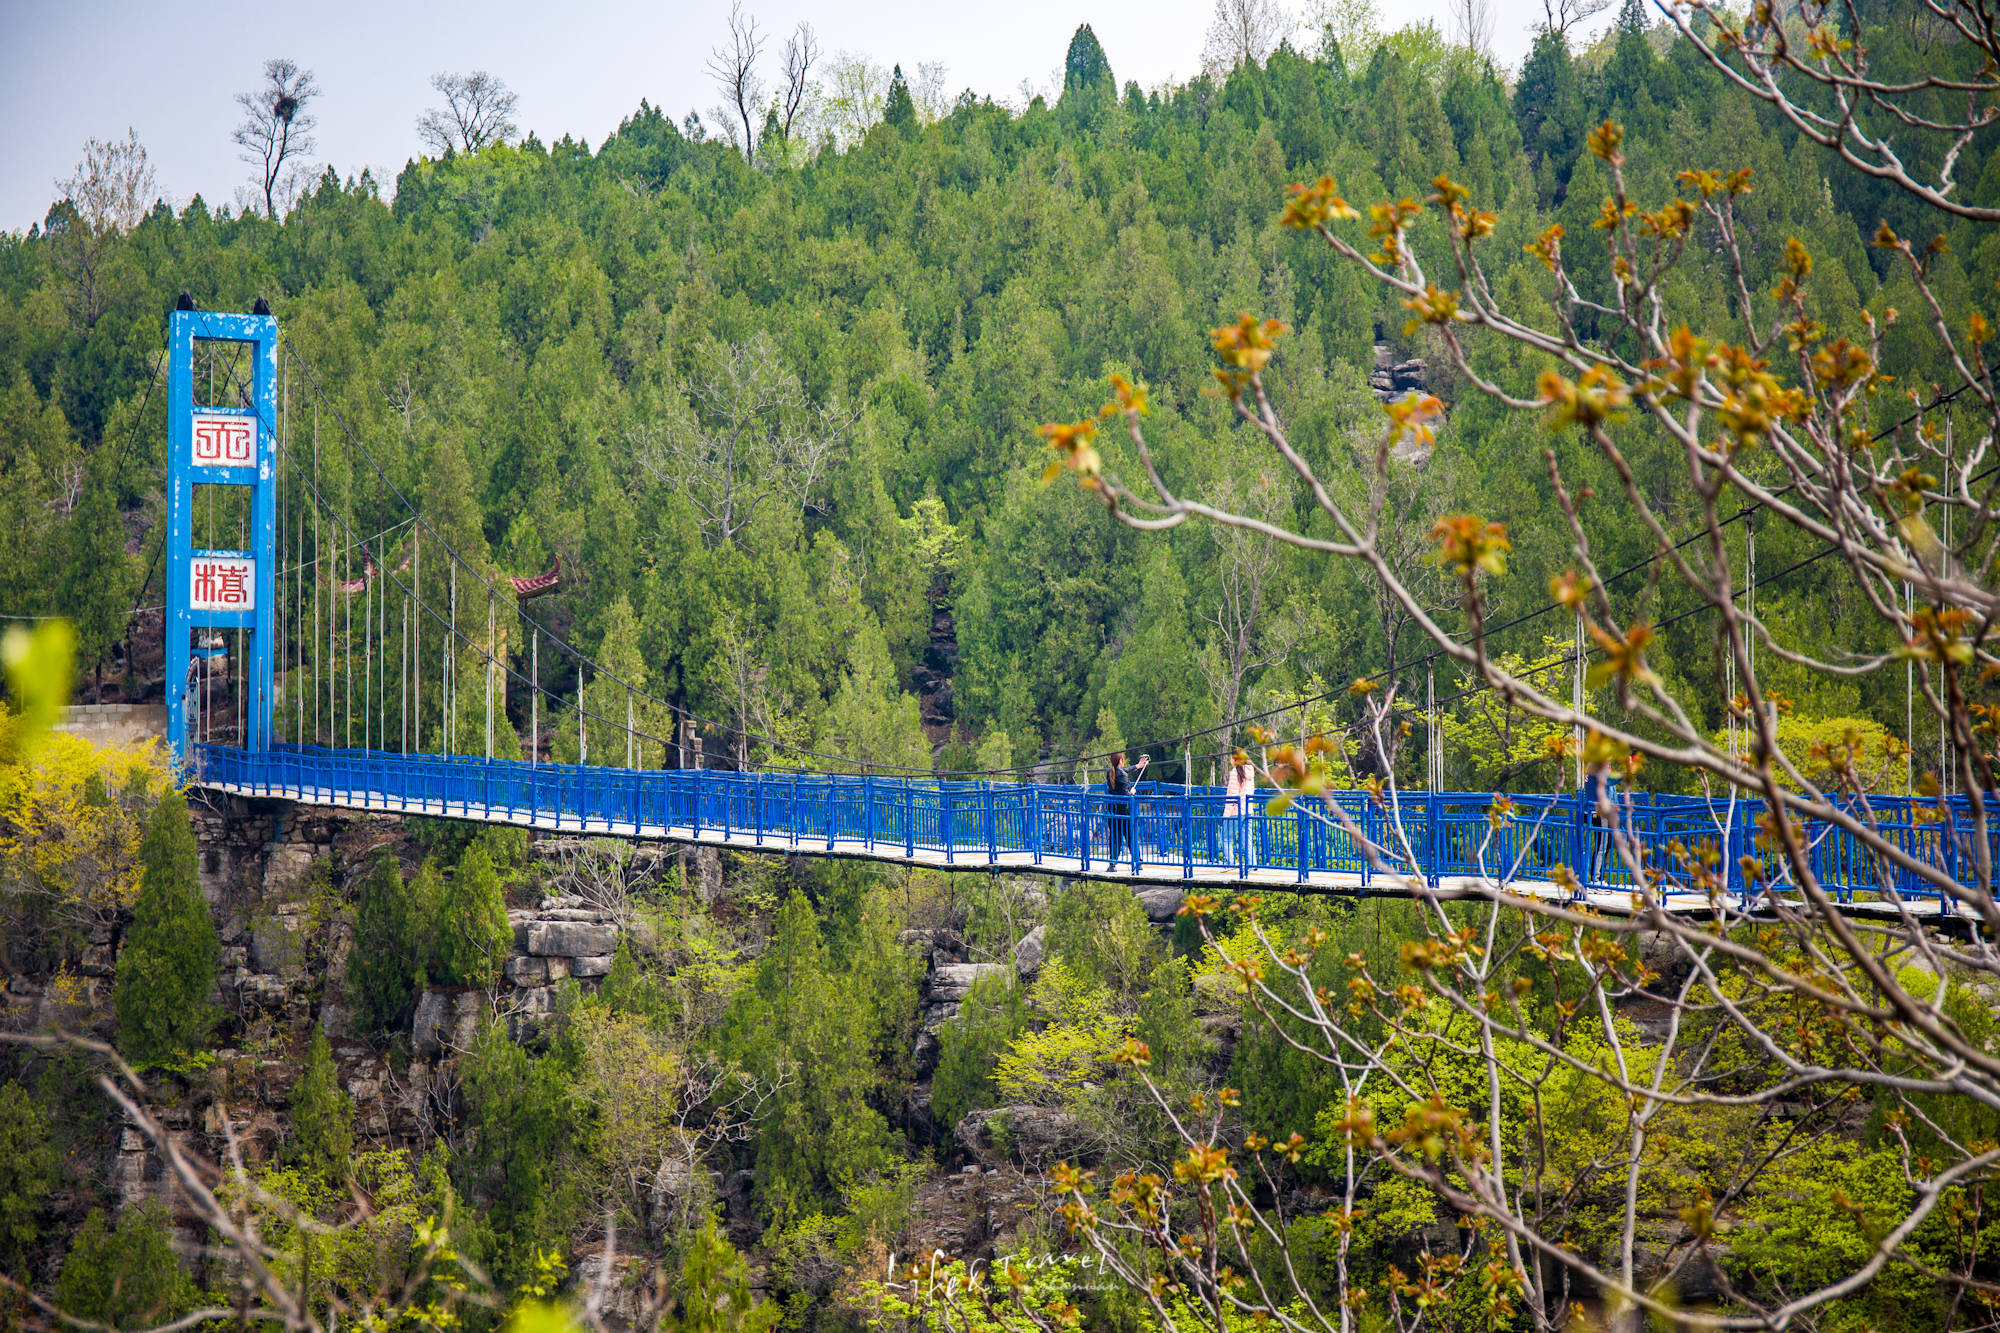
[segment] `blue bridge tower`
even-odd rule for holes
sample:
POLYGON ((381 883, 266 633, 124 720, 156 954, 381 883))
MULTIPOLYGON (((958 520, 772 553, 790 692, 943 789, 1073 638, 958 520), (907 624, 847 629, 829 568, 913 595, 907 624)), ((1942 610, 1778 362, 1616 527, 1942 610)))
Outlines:
POLYGON ((270 314, 235 315, 180 309, 171 314, 168 341, 168 492, 165 645, 169 742, 176 762, 184 766, 191 760, 190 714, 197 631, 234 628, 242 632, 241 658, 233 674, 242 697, 243 731, 238 744, 251 753, 267 752, 271 744, 277 497, 276 468, 277 322, 270 314), (194 547, 196 500, 201 487, 250 488, 249 520, 243 548, 194 547), (250 347, 248 383, 233 374, 226 404, 197 404, 193 354, 200 342, 240 343, 250 347))

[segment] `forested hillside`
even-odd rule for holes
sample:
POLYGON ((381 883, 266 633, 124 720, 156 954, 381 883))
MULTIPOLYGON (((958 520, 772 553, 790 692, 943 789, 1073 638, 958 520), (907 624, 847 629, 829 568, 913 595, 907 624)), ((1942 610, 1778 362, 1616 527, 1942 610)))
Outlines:
MULTIPOLYGON (((1095 407, 1113 370, 1150 384, 1158 450, 1176 487, 1312 522, 1308 501, 1210 392, 1208 330, 1247 311, 1290 324, 1272 385, 1304 453, 1338 483, 1363 487, 1386 393, 1426 386, 1450 406, 1436 453, 1396 474, 1389 514, 1414 569, 1436 516, 1469 507, 1510 526, 1517 576, 1496 590, 1495 620, 1539 605, 1569 546, 1532 422, 1463 391, 1399 305, 1316 242, 1276 225, 1286 183, 1331 174, 1355 200, 1426 196, 1445 172, 1497 215, 1497 288, 1515 303, 1538 300, 1548 273, 1524 245, 1558 222, 1578 254, 1592 246, 1605 183, 1583 135, 1606 116, 1626 125, 1626 175, 1639 198, 1667 197, 1688 164, 1753 172, 1738 224, 1755 272, 1696 257, 1674 276, 1693 308, 1764 301, 1794 237, 1816 257, 1815 312, 1832 330, 1864 340, 1863 316, 1922 304, 1867 238, 1911 207, 1889 190, 1797 146, 1686 43, 1647 30, 1638 4, 1588 53, 1546 34, 1513 80, 1425 27, 1276 52, 1264 65, 1157 91, 1113 84, 1116 56, 1079 31, 1060 98, 1017 114, 968 94, 930 124, 903 97, 850 148, 774 143, 753 168, 727 143, 644 105, 604 144, 526 142, 410 163, 394 184, 326 175, 280 222, 192 203, 106 235, 59 203, 44 228, 0 241, 2 603, 12 614, 71 613, 84 625, 85 661, 118 667, 128 608, 159 604, 156 517, 165 449, 156 374, 165 311, 183 289, 209 309, 245 309, 261 294, 391 478, 507 574, 565 570, 551 621, 682 709, 791 742, 898 763, 981 769, 1165 738, 1410 660, 1415 642, 1357 571, 1190 529, 1139 541, 1066 491, 1040 488, 1037 423, 1095 407), (715 450, 753 394, 813 449, 715 450)), ((1549 787, 1549 766, 1515 762, 1470 701, 1453 724, 1449 785, 1549 787)), ((1992 238, 1967 227, 1934 265, 1949 323, 2000 275, 1992 238)), ((1902 699, 1803 678, 1786 683, 1801 718, 1870 717, 1900 732, 1902 699)), ((1802 579, 1761 593, 1766 617, 1810 639, 1839 634, 1843 604, 1802 579)), ((321 421, 322 483, 366 531, 401 520, 345 469, 362 467, 321 421)), ((1654 540, 1607 504, 1584 508, 1605 568, 1650 554, 1654 540)), ((1693 678, 1714 670, 1708 625, 1697 618, 1664 635, 1654 666, 1693 678)), ((1908 318, 1886 335, 1885 368, 1911 389, 1940 368, 1908 318)), ((1888 24, 1875 44, 1881 68, 1920 68, 1944 49, 1908 24, 1888 24)), ((1639 443, 1633 452, 1673 516, 1672 458, 1639 443)), ((1564 624, 1526 624, 1500 645, 1536 660, 1564 624)), ((1518 352, 1473 340, 1494 375, 1534 376, 1518 352)), ((1563 467, 1603 487, 1606 468, 1557 436, 1563 467)), ((1958 165, 1968 199, 2000 190, 1983 157, 1958 165)), ((1773 570, 1797 555, 1778 542, 1759 556, 1773 570)), ((301 415, 290 424, 297 451, 316 427, 301 415)))
MULTIPOLYGON (((810 131, 780 102, 720 128, 643 103, 603 144, 447 133, 390 183, 328 171, 287 203, 274 168, 245 207, 111 208, 72 196, 0 247, 0 617, 48 622, 0 642, 0 1324, 129 1332, 249 1326, 532 1333, 793 1329, 1389 1329, 1988 1328, 2000 1303, 2000 909, 1990 795, 2000 766, 1990 301, 2000 274, 2000 41, 1979 2, 1677 10, 1683 30, 1628 0, 1604 38, 1576 47, 1551 21, 1518 71, 1421 27, 1352 21, 1168 88, 1122 85, 1088 24, 1070 34, 1061 95, 1017 109, 904 82, 810 131), (1148 748, 1169 783, 1243 745, 1300 879, 1223 902, 1155 862, 1142 882, 948 870, 649 843, 243 798, 170 766, 160 746, 103 747, 54 731, 74 624, 82 700, 158 697, 167 310, 246 310, 266 300, 289 342, 279 428, 292 484, 322 496, 329 530, 395 535, 406 494, 476 575, 557 575, 531 613, 607 669, 592 677, 495 613, 505 656, 564 702, 504 688, 495 754, 622 760, 624 708, 651 739, 701 731, 710 766, 859 765, 1068 779, 1103 750, 1148 748), (1894 122, 1896 169, 1845 166, 1801 129, 1852 95, 1843 150, 1894 122), (1306 887, 1308 836, 1343 847, 1373 877, 1306 887), (1419 853, 1452 839, 1479 872, 1428 877, 1419 853), (1434 691, 1444 743, 1418 744, 1434 691)), ((418 747, 484 748, 484 691, 431 636, 410 675, 456 683, 411 696, 418 747)), ((280 665, 280 737, 347 743, 334 689, 351 660, 280 665)), ((353 604, 354 551, 322 569, 317 530, 287 529, 296 607, 353 604)), ((427 547, 409 584, 454 607, 458 574, 427 547)))

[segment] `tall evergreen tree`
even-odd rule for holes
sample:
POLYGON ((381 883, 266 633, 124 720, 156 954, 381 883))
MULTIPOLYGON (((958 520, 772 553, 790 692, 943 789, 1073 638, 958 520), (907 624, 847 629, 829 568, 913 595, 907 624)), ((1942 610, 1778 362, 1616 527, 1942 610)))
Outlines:
POLYGON ((130 607, 130 565, 125 553, 127 533, 117 510, 118 487, 110 463, 101 449, 87 470, 85 483, 64 531, 58 604, 78 627, 78 669, 100 668, 107 653, 123 632, 130 607))
POLYGON ((498 1024, 482 1026, 461 1064, 471 1137, 470 1149, 456 1155, 452 1168, 467 1193, 487 1203, 482 1222, 490 1227, 496 1246, 494 1273, 504 1283, 517 1282, 532 1266, 536 1249, 559 1244, 570 1195, 563 1174, 565 1146, 575 1142, 572 1105, 556 1058, 532 1059, 498 1024))
POLYGON ((18 1082, 10 1080, 0 1088, 0 1271, 17 1274, 40 1232, 38 1217, 58 1179, 59 1159, 50 1135, 47 1115, 18 1082))
POLYGON ((1625 127, 1629 135, 1651 139, 1657 131, 1652 84, 1657 61, 1646 34, 1646 14, 1642 0, 1625 0, 1616 25, 1616 38, 1612 55, 1604 70, 1604 95, 1608 109, 1622 109, 1628 122, 1625 127), (1643 108, 1643 119, 1634 120, 1632 115, 1643 108))
POLYGON ((114 995, 119 1043, 127 1059, 140 1067, 170 1063, 198 1049, 206 1040, 218 1016, 209 999, 217 977, 219 938, 199 886, 197 850, 185 796, 172 790, 156 806, 140 851, 143 881, 117 965, 114 995))
POLYGON ((445 883, 438 898, 433 933, 434 949, 430 980, 442 986, 483 987, 494 984, 512 939, 499 877, 487 848, 477 841, 466 849, 453 876, 445 883))
POLYGON ((918 124, 914 103, 899 63, 894 67, 889 91, 884 106, 882 118, 884 123, 904 134, 912 133, 918 124))
POLYGON ((1559 197, 1583 143, 1587 117, 1578 77, 1562 32, 1544 28, 1537 36, 1516 84, 1512 106, 1524 145, 1536 162, 1546 195, 1559 197))
POLYGON ((423 955, 422 918, 412 886, 406 883, 393 856, 384 851, 364 881, 357 906, 353 951, 348 969, 349 996, 357 1011, 357 1020, 367 1029, 384 1031, 406 1026, 425 981, 425 961, 423 955))
POLYGON ((670 1325, 684 1333, 763 1333, 777 1324, 785 1312, 775 1300, 756 1300, 752 1292, 748 1264, 710 1219, 690 1240, 680 1273, 680 1320, 670 1325))
POLYGON ((325 1030, 315 1023, 304 1070, 294 1090, 291 1107, 292 1136, 286 1147, 285 1160, 326 1181, 333 1182, 344 1178, 353 1146, 352 1103, 340 1086, 325 1030))
POLYGON ((1085 22, 1077 28, 1068 47, 1064 68, 1064 84, 1058 105, 1062 109, 1088 118, 1116 102, 1117 90, 1114 76, 1102 47, 1089 24, 1085 22))
POLYGON ((871 1058, 871 1038, 880 1019, 870 996, 854 975, 834 970, 811 903, 796 889, 777 911, 770 943, 758 961, 753 982, 737 992, 722 1031, 722 1048, 760 1078, 772 1079, 777 1087, 760 1120, 755 1141, 760 1199, 773 1221, 791 1221, 811 1209, 814 1199, 845 1190, 893 1160, 887 1121, 867 1100, 876 1064, 871 1058))
POLYGON ((67 1315, 124 1330, 142 1329, 168 1321, 193 1305, 195 1286, 180 1268, 169 1237, 167 1214, 157 1201, 125 1209, 114 1227, 101 1209, 92 1211, 72 1243, 56 1282, 56 1303, 67 1315))

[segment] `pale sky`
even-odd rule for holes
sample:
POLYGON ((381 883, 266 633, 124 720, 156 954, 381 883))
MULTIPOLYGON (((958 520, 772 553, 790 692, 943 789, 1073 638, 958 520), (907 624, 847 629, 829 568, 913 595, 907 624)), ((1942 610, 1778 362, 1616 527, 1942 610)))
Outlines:
MULTIPOLYGON (((286 55, 315 73, 320 89, 315 157, 350 177, 371 166, 387 192, 398 170, 420 147, 413 123, 437 98, 427 83, 434 72, 489 70, 520 94, 517 122, 549 143, 568 133, 597 146, 646 98, 679 120, 691 109, 707 112, 719 99, 701 67, 724 33, 728 0, 574 0, 537 4, 511 0, 352 0, 340 5, 219 0, 195 8, 121 0, 0 0, 0 230, 23 231, 43 217, 88 138, 122 137, 129 125, 150 152, 161 193, 178 207, 199 192, 212 206, 230 203, 250 175, 229 135, 241 118, 234 94, 257 86, 263 59, 286 55)), ((1016 102, 1024 80, 1051 91, 1076 24, 1091 22, 1119 79, 1152 87, 1195 74, 1215 0, 1011 0, 1002 7, 898 0, 747 0, 746 7, 774 37, 765 58, 774 67, 785 35, 800 18, 812 23, 825 50, 861 53, 882 65, 942 62, 951 87, 1016 102)), ((1524 57, 1541 0, 1496 0, 1495 55, 1513 67, 1524 57)), ((1377 0, 1385 29, 1429 18, 1446 27, 1447 0, 1377 0)))

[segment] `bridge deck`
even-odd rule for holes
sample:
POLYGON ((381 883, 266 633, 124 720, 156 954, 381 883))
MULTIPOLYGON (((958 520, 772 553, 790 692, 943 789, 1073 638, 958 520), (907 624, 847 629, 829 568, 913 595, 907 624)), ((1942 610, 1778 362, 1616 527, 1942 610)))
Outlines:
MULTIPOLYGON (((1426 873, 1389 875, 1372 868, 1355 838, 1312 809, 1238 815, 1211 789, 1158 788, 1123 803, 1074 786, 1011 786, 798 774, 618 770, 361 752, 285 749, 263 754, 201 746, 191 778, 194 785, 220 793, 344 809, 462 819, 577 835, 640 838, 777 854, 854 858, 956 871, 1045 873, 1236 894, 1249 890, 1345 895, 1456 897, 1487 896, 1497 888, 1524 898, 1585 903, 1613 915, 1635 910, 1630 874, 1605 849, 1609 836, 1553 796, 1496 825, 1491 794, 1405 793, 1401 828, 1426 873), (1113 819, 1130 819, 1138 848, 1110 865, 1105 855, 1113 819), (1548 874, 1556 864, 1591 867, 1592 884, 1577 898, 1548 874)), ((1736 842, 1748 819, 1740 807, 1720 826, 1668 797, 1668 803, 1628 811, 1628 827, 1652 859, 1672 844, 1736 842)), ((1902 892, 1900 905, 1869 877, 1857 884, 1854 859, 1821 838, 1814 854, 1847 878, 1824 877, 1847 910, 1862 915, 1952 916, 1935 892, 1902 892)), ((1330 795, 1367 839, 1391 843, 1388 819, 1364 793, 1330 795)), ((1662 898, 1668 912, 1706 915, 1714 909, 1706 896, 1681 891, 1662 898)))

